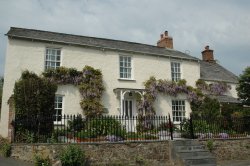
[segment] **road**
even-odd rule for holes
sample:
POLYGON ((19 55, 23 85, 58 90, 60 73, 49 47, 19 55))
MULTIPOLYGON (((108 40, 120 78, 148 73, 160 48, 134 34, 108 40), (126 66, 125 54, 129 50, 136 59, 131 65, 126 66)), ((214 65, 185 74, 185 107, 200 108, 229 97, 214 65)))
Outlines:
POLYGON ((27 162, 26 162, 19 160, 11 158, 5 158, 0 156, 0 166, 33 166, 34 164, 27 162))

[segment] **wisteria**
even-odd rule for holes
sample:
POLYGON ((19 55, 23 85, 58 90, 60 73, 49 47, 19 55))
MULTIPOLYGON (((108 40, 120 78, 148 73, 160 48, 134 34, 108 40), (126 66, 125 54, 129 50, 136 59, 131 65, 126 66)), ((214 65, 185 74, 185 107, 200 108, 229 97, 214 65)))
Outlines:
POLYGON ((156 99, 158 94, 161 93, 176 97, 179 94, 186 94, 187 96, 187 100, 190 102, 198 102, 202 100, 204 95, 203 93, 207 94, 220 95, 221 95, 227 92, 231 87, 225 83, 223 82, 218 82, 210 84, 208 84, 204 81, 199 79, 196 83, 197 88, 194 88, 186 85, 186 81, 185 80, 181 80, 176 83, 176 82, 166 80, 162 80, 162 79, 158 80, 154 77, 150 77, 150 79, 144 83, 146 91, 146 92, 143 97, 143 99, 139 104, 139 110, 145 110, 147 114, 151 114, 155 112, 153 106, 153 104, 156 99))
POLYGON ((144 83, 146 91, 145 95, 144 93, 143 99, 139 105, 139 109, 144 109, 148 115, 149 114, 155 113, 154 112, 153 104, 158 94, 161 93, 176 97, 179 94, 187 94, 187 97, 190 102, 195 101, 200 99, 200 96, 196 94, 192 87, 186 85, 186 81, 185 80, 181 80, 177 83, 172 81, 164 80, 161 79, 157 81, 155 77, 150 77, 150 79, 144 83))
POLYGON ((214 95, 222 95, 226 93, 230 88, 231 90, 231 86, 226 84, 225 82, 217 82, 208 84, 203 80, 198 80, 196 83, 197 88, 204 92, 204 93, 214 95))
POLYGON ((97 69, 95 69, 89 66, 85 66, 82 71, 77 71, 76 69, 72 68, 60 67, 56 69, 49 69, 45 71, 42 75, 50 81, 60 85, 61 84, 72 84, 76 86, 78 86, 80 94, 81 94, 82 98, 80 104, 84 112, 87 117, 91 117, 101 115, 103 111, 103 107, 101 103, 101 99, 104 89, 102 75, 101 71, 97 69))

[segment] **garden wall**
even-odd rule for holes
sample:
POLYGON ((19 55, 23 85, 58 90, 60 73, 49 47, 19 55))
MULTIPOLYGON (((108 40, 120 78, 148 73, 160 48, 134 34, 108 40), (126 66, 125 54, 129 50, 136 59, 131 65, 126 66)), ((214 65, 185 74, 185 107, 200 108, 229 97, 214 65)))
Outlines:
MULTIPOLYGON (((217 161, 230 160, 249 160, 250 158, 250 138, 245 138, 243 139, 235 139, 217 140, 213 140, 213 147, 212 152, 215 156, 217 159, 217 161)), ((205 140, 199 142, 203 143, 202 144, 206 145, 207 143, 207 141, 203 141, 205 140)))
MULTIPOLYGON (((134 165, 138 164, 147 165, 170 165, 169 156, 169 142, 167 141, 161 142, 155 142, 133 143, 114 143, 110 144, 104 143, 86 145, 88 144, 78 144, 85 152, 87 158, 91 165, 104 165, 108 164, 117 165, 134 165)), ((57 161, 59 152, 68 144, 12 144, 12 152, 11 157, 17 158, 23 160, 29 161, 33 161, 33 156, 38 153, 45 157, 49 156, 52 161, 57 161)))

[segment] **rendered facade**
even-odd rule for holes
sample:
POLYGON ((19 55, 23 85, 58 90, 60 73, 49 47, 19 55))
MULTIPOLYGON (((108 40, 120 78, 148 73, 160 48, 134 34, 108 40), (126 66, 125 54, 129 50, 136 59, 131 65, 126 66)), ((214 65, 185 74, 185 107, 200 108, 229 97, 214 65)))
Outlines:
MULTIPOLYGON (((204 55, 203 60, 197 58, 173 49, 173 39, 169 37, 167 32, 162 34, 156 46, 130 42, 115 40, 81 36, 44 31, 30 29, 16 28, 12 27, 7 34, 8 38, 5 67, 4 82, 0 128, 0 135, 6 138, 8 134, 9 110, 8 100, 13 93, 14 83, 20 78, 22 71, 27 70, 32 71, 39 75, 48 68, 55 68, 60 66, 71 67, 81 70, 86 65, 91 66, 102 71, 105 89, 102 99, 102 103, 107 113, 111 115, 119 115, 134 116, 138 114, 137 109, 137 98, 142 96, 144 92, 144 87, 143 83, 152 76, 158 79, 164 79, 176 81, 180 79, 185 79, 188 85, 195 87, 195 83, 199 78, 209 82, 220 81, 225 81, 231 85, 232 89, 226 95, 226 100, 230 99, 236 101, 237 95, 235 89, 237 82, 237 77, 216 63, 210 55, 204 55), (220 80, 216 78, 219 72, 222 72, 223 77, 219 76, 220 80), (212 72, 215 67, 216 65, 219 71, 212 72)), ((187 96, 183 94, 176 97, 165 95, 158 95, 157 99, 154 104, 157 115, 166 115, 170 114, 177 124, 183 117, 188 117, 191 111, 189 102, 187 100, 187 96)), ((82 110, 79 103, 81 98, 78 88, 73 85, 59 85, 56 93, 55 106, 56 114, 82 114, 82 110)), ((208 48, 206 48, 204 53, 212 51, 208 48)))

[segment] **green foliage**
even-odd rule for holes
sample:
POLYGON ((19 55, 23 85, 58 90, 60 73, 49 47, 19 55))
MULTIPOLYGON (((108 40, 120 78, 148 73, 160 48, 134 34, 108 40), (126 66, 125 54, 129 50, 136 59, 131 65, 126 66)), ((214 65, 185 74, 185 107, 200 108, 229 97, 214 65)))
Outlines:
POLYGON ((35 155, 34 158, 34 165, 37 166, 52 166, 52 164, 49 158, 50 157, 44 158, 38 155, 35 155))
POLYGON ((112 135, 119 136, 123 138, 126 133, 126 129, 122 126, 121 122, 111 117, 103 117, 99 118, 89 119, 86 124, 86 129, 90 130, 91 135, 101 136, 112 135))
POLYGON ((69 120, 68 123, 69 129, 73 131, 81 131, 85 126, 85 119, 83 119, 81 115, 77 115, 76 117, 73 117, 73 120, 69 120))
POLYGON ((206 144, 207 142, 207 147, 210 152, 214 149, 214 143, 212 139, 211 139, 207 140, 206 144))
POLYGON ((82 151, 80 147, 75 145, 68 145, 62 152, 60 155, 60 159, 62 164, 62 166, 84 166, 85 164, 85 155, 84 151, 82 151))
POLYGON ((242 100, 243 104, 248 105, 250 106, 250 67, 247 67, 239 77, 239 84, 237 88, 235 89, 237 89, 239 98, 242 100))
POLYGON ((0 154, 5 157, 10 157, 11 153, 11 147, 10 142, 9 144, 7 140, 3 140, 1 144, 0 145, 0 154))
POLYGON ((214 99, 207 97, 206 96, 202 103, 199 109, 201 110, 201 115, 204 117, 209 117, 211 119, 218 117, 220 114, 220 104, 217 99, 214 99))
POLYGON ((53 120, 45 117, 52 116, 54 112, 54 103, 55 93, 57 89, 56 85, 48 81, 47 79, 41 78, 34 73, 28 71, 24 71, 21 76, 21 77, 15 84, 14 90, 15 112, 15 130, 21 132, 27 130, 37 135, 50 132, 53 128, 53 120))
POLYGON ((202 101, 196 102, 191 102, 191 107, 193 115, 193 117, 209 117, 211 119, 218 117, 220 114, 220 104, 217 99, 209 98, 211 97, 206 96, 202 101))

